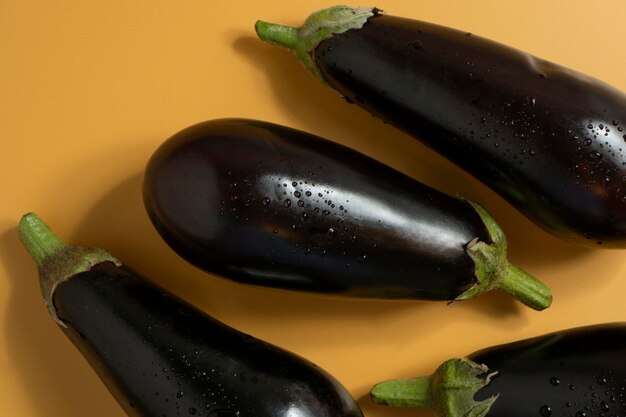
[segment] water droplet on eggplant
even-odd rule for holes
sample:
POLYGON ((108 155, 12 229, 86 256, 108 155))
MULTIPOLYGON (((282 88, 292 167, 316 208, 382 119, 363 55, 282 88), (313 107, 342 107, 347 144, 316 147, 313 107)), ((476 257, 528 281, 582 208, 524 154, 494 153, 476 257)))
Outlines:
POLYGON ((540 408, 539 412, 541 416, 545 417, 549 417, 552 413, 552 412, 551 408, 547 405, 544 405, 540 408))

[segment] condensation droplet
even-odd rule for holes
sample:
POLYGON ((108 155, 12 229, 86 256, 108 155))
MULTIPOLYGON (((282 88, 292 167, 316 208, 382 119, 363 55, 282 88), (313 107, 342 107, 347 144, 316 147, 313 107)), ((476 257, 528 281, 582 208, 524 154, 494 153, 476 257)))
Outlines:
POLYGON ((552 412, 551 408, 547 405, 543 405, 540 409, 539 411, 540 415, 544 417, 548 417, 550 416, 552 412))
POLYGON ((602 411, 606 412, 610 410, 610 406, 609 405, 606 401, 602 401, 600 406, 602 411))
POLYGON ((288 197, 284 202, 283 205, 284 207, 289 208, 291 205, 291 201, 288 197))
POLYGON ((265 197, 262 199, 262 203, 264 206, 268 206, 269 205, 271 201, 270 198, 266 197, 265 197))
POLYGON ((550 377, 550 383, 554 386, 556 387, 557 386, 560 384, 560 380, 556 377, 552 377, 551 379, 550 377))

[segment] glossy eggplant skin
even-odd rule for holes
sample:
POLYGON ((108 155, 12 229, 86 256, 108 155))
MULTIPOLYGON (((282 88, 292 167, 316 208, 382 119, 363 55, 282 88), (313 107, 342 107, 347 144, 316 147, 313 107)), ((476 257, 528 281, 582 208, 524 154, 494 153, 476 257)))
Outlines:
POLYGON ((358 152, 304 132, 265 122, 239 119, 224 119, 201 123, 183 130, 166 141, 152 156, 145 171, 143 192, 146 209, 155 227, 167 243, 185 259, 203 269, 240 282, 278 288, 366 297, 452 300, 475 283, 474 264, 465 251, 467 244, 475 239, 490 243, 490 236, 476 211, 468 202, 442 194, 358 152))
POLYGON ((420 21, 376 13, 364 25, 321 41, 312 52, 313 59, 326 83, 351 102, 414 136, 488 185, 534 222, 558 237, 584 246, 626 248, 626 96, 615 88, 590 77, 472 34, 420 21))
POLYGON ((156 286, 127 268, 104 262, 59 284, 54 293, 54 305, 67 335, 86 357, 130 416, 159 417, 190 415, 217 417, 363 417, 359 407, 344 388, 332 377, 320 368, 300 357, 227 326, 156 286))
POLYGON ((487 416, 492 417, 525 417, 532 416, 547 417, 626 416, 626 323, 612 323, 577 328, 557 332, 530 339, 485 349, 468 356, 472 361, 489 366, 489 372, 498 372, 487 386, 479 390, 475 398, 481 400, 498 395, 487 416))

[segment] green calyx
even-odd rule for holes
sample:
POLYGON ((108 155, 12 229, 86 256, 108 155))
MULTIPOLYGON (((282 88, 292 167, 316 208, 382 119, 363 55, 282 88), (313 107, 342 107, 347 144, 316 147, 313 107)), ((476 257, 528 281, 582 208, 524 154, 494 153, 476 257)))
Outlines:
POLYGON ((536 310, 542 310, 550 306, 552 301, 552 295, 550 289, 534 277, 509 262, 507 258, 507 240, 502 230, 489 213, 476 203, 467 201, 476 210, 487 229, 492 242, 488 243, 475 239, 466 246, 466 252, 474 262, 475 268, 476 284, 456 297, 455 301, 465 300, 490 290, 499 289, 508 293, 526 305, 536 310))
POLYGON ((316 12, 309 16, 302 26, 298 28, 284 25, 270 23, 260 20, 256 22, 255 29, 259 38, 264 41, 284 48, 295 54, 298 59, 312 75, 325 82, 319 70, 312 57, 313 52, 319 43, 335 34, 343 33, 348 30, 361 28, 369 18, 379 13, 379 9, 361 7, 335 6, 316 12))
POLYGON ((71 246, 66 244, 45 224, 41 218, 34 213, 28 213, 22 217, 18 228, 19 238, 35 262, 38 268, 42 295, 51 316, 58 324, 65 327, 65 325, 58 316, 53 301, 53 296, 57 286, 77 274, 88 271, 95 265, 107 261, 120 265, 119 261, 106 251, 99 248, 89 248, 78 246, 71 246))
POLYGON ((384 381, 374 386, 369 394, 375 403, 396 407, 431 408, 438 417, 484 417, 497 399, 497 395, 481 401, 475 401, 474 396, 482 388, 489 384, 496 372, 489 372, 487 366, 478 364, 466 358, 454 358, 443 363, 431 376, 384 381))

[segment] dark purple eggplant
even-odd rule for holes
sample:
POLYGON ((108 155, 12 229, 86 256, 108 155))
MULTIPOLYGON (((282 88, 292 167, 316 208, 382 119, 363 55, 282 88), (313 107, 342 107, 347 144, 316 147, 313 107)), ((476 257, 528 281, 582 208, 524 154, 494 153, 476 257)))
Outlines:
POLYGON ((485 183, 538 225, 562 239, 587 246, 618 248, 626 248, 626 95, 603 82, 473 34, 429 23, 386 15, 374 8, 358 8, 338 6, 315 13, 299 29, 259 21, 256 25, 257 34, 264 40, 293 51, 309 71, 347 99, 387 122, 414 136, 485 183))
POLYGON ((19 230, 21 239, 38 265, 43 296, 52 316, 102 379, 129 416, 144 417, 163 417, 184 415, 214 417, 363 417, 359 407, 346 390, 332 376, 303 358, 231 328, 202 312, 124 266, 103 249, 64 245, 37 215, 31 213, 22 218, 19 230))
POLYGON ((152 156, 145 171, 143 190, 145 206, 151 220, 162 237, 179 255, 200 268, 239 282, 285 289, 366 297, 438 300, 462 300, 497 287, 510 293, 532 308, 545 309, 551 302, 551 292, 537 280, 509 263, 506 258, 506 238, 492 218, 477 204, 440 193, 358 152, 308 133, 265 122, 239 119, 224 119, 201 123, 180 131, 164 143, 152 156))
POLYGON ((431 408, 438 417, 456 417, 460 416, 477 417, 622 417, 626 415, 626 323, 609 323, 564 330, 529 339, 481 350, 465 358, 456 358, 444 362, 432 376, 393 380, 378 383, 371 391, 371 397, 377 403, 400 407, 431 408))

